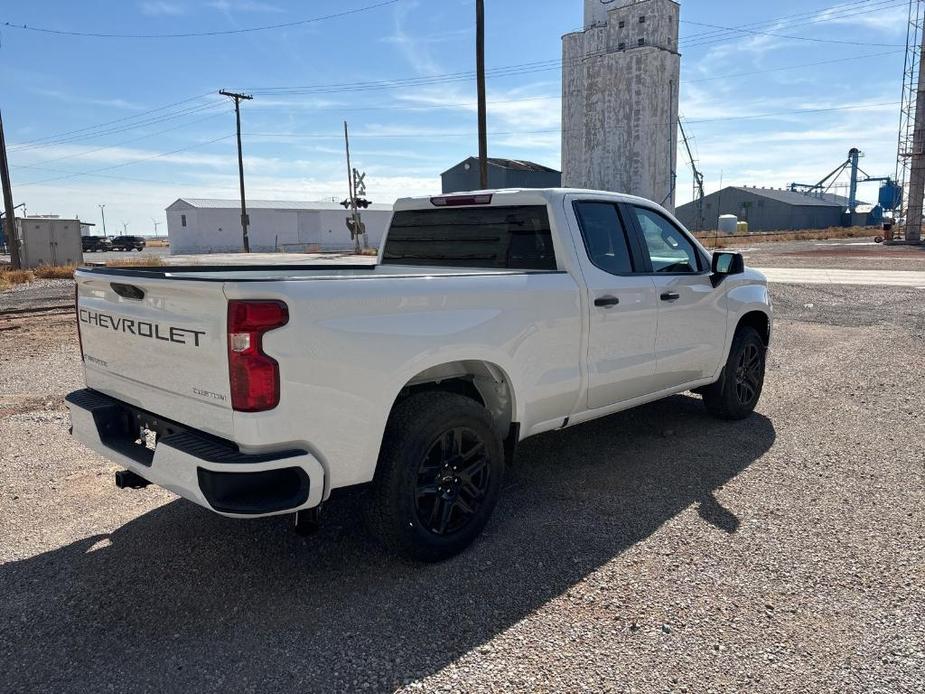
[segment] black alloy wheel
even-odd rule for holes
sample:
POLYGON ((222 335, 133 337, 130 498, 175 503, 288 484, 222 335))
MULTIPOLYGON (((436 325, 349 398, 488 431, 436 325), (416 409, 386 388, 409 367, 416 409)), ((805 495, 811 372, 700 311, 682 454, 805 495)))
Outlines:
POLYGON ((698 390, 702 394, 704 403, 710 413, 720 418, 730 420, 738 420, 749 416, 758 404, 764 385, 767 346, 755 329, 749 326, 740 326, 736 331, 722 375, 717 382, 698 390))
POLYGON ((749 406, 756 400, 762 380, 761 366, 762 364, 760 348, 755 343, 748 343, 741 352, 736 368, 735 379, 735 385, 736 393, 739 403, 744 406, 749 406))
POLYGON ((464 427, 456 427, 446 431, 433 442, 419 465, 415 493, 415 510, 418 522, 431 533, 443 536, 459 531, 474 519, 487 494, 491 479, 491 473, 485 441, 474 430, 464 427))
POLYGON ((387 425, 374 479, 366 492, 365 515, 371 532, 390 549, 407 558, 428 562, 445 560, 464 550, 483 530, 499 498, 505 470, 505 457, 502 439, 488 410, 472 398, 449 392, 421 392, 409 396, 395 405, 387 425))

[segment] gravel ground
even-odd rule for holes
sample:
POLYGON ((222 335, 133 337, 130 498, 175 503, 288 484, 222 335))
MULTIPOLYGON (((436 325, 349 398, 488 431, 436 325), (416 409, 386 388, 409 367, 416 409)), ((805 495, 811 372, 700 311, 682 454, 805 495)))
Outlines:
POLYGON ((925 686, 925 455, 922 291, 854 287, 774 286, 778 319, 766 390, 756 415, 741 423, 722 423, 707 417, 696 397, 682 396, 523 443, 500 505, 483 538, 461 556, 437 566, 408 565, 385 554, 365 537, 351 494, 330 503, 326 525, 310 539, 293 534, 284 520, 237 521, 220 518, 156 488, 119 492, 111 481, 113 467, 69 439, 60 396, 80 382, 73 324, 65 317, 7 320, 0 331, 0 389, 6 394, 0 424, 0 667, 6 691, 46 690, 357 691, 408 691, 847 692, 921 692, 925 686))
POLYGON ((39 279, 29 283, 12 285, 5 291, 0 292, 0 312, 9 310, 32 309, 61 305, 74 302, 74 282, 70 279, 39 279))
POLYGON ((758 243, 729 249, 743 251, 748 265, 755 267, 853 269, 882 270, 925 270, 925 246, 885 246, 875 243, 870 239, 859 238, 831 241, 801 241, 758 243))

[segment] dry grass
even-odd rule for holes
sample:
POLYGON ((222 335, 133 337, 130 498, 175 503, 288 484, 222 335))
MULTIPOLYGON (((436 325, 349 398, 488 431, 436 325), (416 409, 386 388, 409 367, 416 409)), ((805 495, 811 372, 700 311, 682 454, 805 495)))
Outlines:
POLYGON ((109 260, 106 264, 107 267, 158 267, 166 265, 161 257, 152 255, 150 256, 140 256, 136 258, 132 258, 119 260, 109 260))
POLYGON ((378 249, 372 248, 367 248, 360 251, 359 255, 364 256, 378 256, 378 249))
POLYGON ((44 265, 37 267, 34 271, 35 278, 46 279, 72 279, 77 266, 73 265, 51 266, 44 265))
POLYGON ((720 249, 740 246, 744 241, 749 244, 762 243, 769 243, 802 240, 823 240, 872 237, 878 232, 864 227, 853 227, 847 228, 835 227, 826 229, 799 231, 790 231, 766 233, 757 232, 755 233, 728 235, 717 235, 715 231, 711 232, 697 232, 693 234, 709 249, 720 249))
POLYGON ((154 239, 146 239, 146 247, 158 248, 169 247, 169 240, 165 238, 156 238, 154 239))
POLYGON ((7 288, 12 285, 32 282, 36 278, 32 270, 9 270, 0 270, 0 284, 3 288, 7 288))

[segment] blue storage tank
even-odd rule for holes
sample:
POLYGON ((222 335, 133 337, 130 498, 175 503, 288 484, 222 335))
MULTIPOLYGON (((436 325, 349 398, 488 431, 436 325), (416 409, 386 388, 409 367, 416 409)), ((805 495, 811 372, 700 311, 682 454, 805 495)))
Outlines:
POLYGON ((902 202, 902 187, 893 182, 888 182, 881 186, 879 192, 879 206, 886 210, 893 210, 899 208, 902 202))

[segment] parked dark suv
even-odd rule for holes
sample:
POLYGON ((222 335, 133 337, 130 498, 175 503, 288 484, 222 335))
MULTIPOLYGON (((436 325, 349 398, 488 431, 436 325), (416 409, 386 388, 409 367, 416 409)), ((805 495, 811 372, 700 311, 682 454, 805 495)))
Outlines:
POLYGON ((83 252, 103 252, 112 250, 113 247, 112 242, 109 238, 101 236, 82 236, 82 248, 83 252))
POLYGON ((146 244, 144 238, 139 236, 119 236, 112 239, 112 250, 117 251, 131 251, 135 250, 140 251, 144 249, 146 244))

